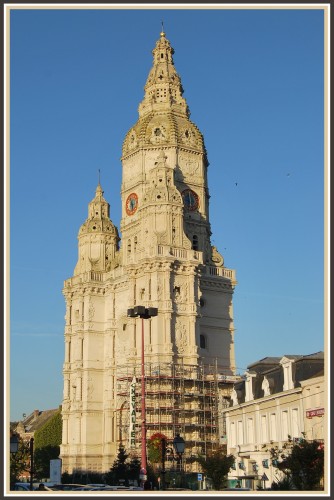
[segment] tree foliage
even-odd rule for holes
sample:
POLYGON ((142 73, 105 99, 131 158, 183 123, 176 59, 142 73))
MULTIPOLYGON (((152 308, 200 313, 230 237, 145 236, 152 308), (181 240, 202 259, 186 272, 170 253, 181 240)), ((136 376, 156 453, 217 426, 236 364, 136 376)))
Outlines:
POLYGON ((54 415, 39 429, 35 431, 34 438, 34 444, 35 450, 48 446, 60 446, 62 439, 62 421, 61 412, 60 410, 54 415))
POLYGON ((198 456, 196 460, 201 466, 203 471, 212 482, 213 488, 216 490, 220 490, 223 486, 225 481, 228 473, 234 463, 235 459, 233 455, 225 455, 223 448, 219 448, 206 456, 198 456))
MULTIPOLYGON (((318 441, 308 441, 304 439, 300 439, 296 444, 293 444, 290 435, 289 440, 285 447, 281 449, 274 447, 269 450, 273 461, 277 468, 283 472, 284 476, 288 479, 287 484, 290 481, 297 490, 313 490, 320 489, 320 483, 324 473, 324 451, 322 443, 318 441)), ((276 488, 274 483, 273 488, 276 488)))
POLYGON ((44 426, 43 426, 35 432, 34 439, 34 448, 35 476, 39 479, 48 478, 50 474, 50 460, 59 458, 61 439, 62 441, 62 424, 61 411, 59 410, 56 414, 47 421, 44 426))
POLYGON ((30 451, 29 442, 26 442, 19 438, 18 452, 14 453, 10 453, 10 484, 12 485, 18 481, 23 472, 29 470, 30 462, 30 451))
POLYGON ((114 485, 120 484, 120 481, 123 480, 125 485, 129 485, 129 480, 139 480, 140 464, 139 458, 135 456, 131 457, 129 455, 126 451, 124 446, 120 444, 118 452, 117 457, 108 473, 106 473, 105 478, 107 484, 114 485))
POLYGON ((36 479, 40 480, 50 477, 50 460, 58 458, 60 450, 59 446, 54 446, 48 445, 37 449, 34 453, 34 471, 36 479))

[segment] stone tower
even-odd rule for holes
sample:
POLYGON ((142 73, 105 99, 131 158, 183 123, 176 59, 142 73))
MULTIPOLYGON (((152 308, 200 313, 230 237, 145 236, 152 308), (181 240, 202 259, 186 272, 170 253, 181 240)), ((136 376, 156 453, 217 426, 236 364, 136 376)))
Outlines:
MULTIPOLYGON (((148 421, 147 433, 150 434, 150 410, 152 406, 151 431, 162 430, 169 436, 181 429, 191 454, 204 448, 218 436, 217 407, 218 394, 229 394, 227 381, 235 376, 234 337, 232 297, 235 284, 235 271, 225 268, 223 257, 210 242, 209 199, 207 176, 208 162, 202 134, 191 120, 180 79, 173 62, 174 50, 162 31, 153 51, 153 66, 146 81, 144 98, 140 104, 138 121, 128 132, 123 143, 121 201, 122 205, 121 244, 117 229, 109 217, 109 205, 103 197, 102 187, 98 184, 95 197, 89 205, 88 218, 79 231, 79 254, 73 277, 65 281, 63 290, 66 301, 66 308, 63 417, 63 439, 61 450, 64 471, 72 472, 75 468, 106 472, 113 463, 120 443, 127 444, 129 415, 128 390, 133 377, 140 378, 141 332, 139 320, 127 316, 127 309, 137 305, 158 308, 158 315, 145 322, 145 365, 150 396, 147 401, 148 421), (204 422, 196 432, 196 411, 203 407, 204 396, 193 396, 200 391, 190 389, 199 381, 199 387, 212 383, 217 397, 213 397, 211 419, 216 430, 213 434, 206 432, 204 422), (184 400, 187 388, 192 400, 184 400), (164 373, 163 392, 160 378, 164 373), (161 407, 167 408, 162 419, 161 407), (178 407, 182 409, 182 417, 177 412, 178 407)), ((140 444, 140 416, 138 412, 137 440, 140 444)))

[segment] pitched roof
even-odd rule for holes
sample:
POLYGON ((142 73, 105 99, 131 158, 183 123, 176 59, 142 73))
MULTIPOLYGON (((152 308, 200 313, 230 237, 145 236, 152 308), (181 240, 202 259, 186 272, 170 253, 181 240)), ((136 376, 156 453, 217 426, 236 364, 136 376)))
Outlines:
MULTIPOLYGON (((324 352, 320 351, 315 353, 306 355, 286 355, 279 357, 267 357, 249 365, 247 372, 252 375, 250 383, 252 388, 252 392, 255 400, 264 397, 263 379, 266 378, 269 384, 270 390, 270 394, 278 394, 284 390, 284 375, 281 361, 284 357, 292 361, 292 375, 294 388, 300 387, 301 382, 324 374, 324 352)), ((239 405, 245 401, 245 379, 234 384, 234 389, 237 395, 239 405)))
POLYGON ((22 429, 22 432, 33 433, 39 429, 52 417, 59 411, 59 408, 55 409, 45 410, 43 411, 35 410, 23 420, 18 423, 18 427, 22 429))

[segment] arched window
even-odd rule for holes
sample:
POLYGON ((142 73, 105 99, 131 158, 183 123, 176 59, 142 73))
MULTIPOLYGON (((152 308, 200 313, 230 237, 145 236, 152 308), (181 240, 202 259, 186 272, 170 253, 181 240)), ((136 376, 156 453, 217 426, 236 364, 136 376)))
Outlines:
POLYGON ((193 235, 193 246, 192 244, 193 250, 198 250, 198 237, 197 235, 193 235))
POLYGON ((200 337, 200 348, 204 349, 208 346, 205 344, 207 344, 205 335, 201 334, 200 337))
POLYGON ((128 254, 131 254, 131 241, 129 238, 127 246, 127 250, 128 254))

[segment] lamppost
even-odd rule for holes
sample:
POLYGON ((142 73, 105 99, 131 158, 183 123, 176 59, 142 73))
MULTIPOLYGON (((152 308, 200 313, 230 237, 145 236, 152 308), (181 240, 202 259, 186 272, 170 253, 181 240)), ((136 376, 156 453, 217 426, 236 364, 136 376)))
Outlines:
POLYGON ((166 453, 166 438, 162 438, 161 441, 161 455, 162 459, 161 478, 161 484, 162 490, 165 490, 165 477, 166 471, 165 467, 166 453))
POLYGON ((177 458, 177 463, 180 464, 181 482, 183 479, 183 470, 182 457, 184 453, 185 449, 185 443, 184 439, 179 435, 181 434, 177 434, 174 438, 173 440, 173 444, 177 458))
MULTIPOLYGON (((19 446, 19 438, 17 434, 11 433, 10 438, 10 454, 14 454, 18 452, 19 446)), ((10 489, 13 489, 14 487, 14 477, 13 478, 12 475, 12 461, 10 461, 11 466, 10 477, 10 489)), ((15 480, 16 478, 16 473, 15 475, 15 480)), ((14 473, 13 472, 13 477, 14 475, 14 473)))
POLYGON ((34 438, 30 438, 29 448, 30 454, 30 491, 34 490, 33 489, 33 484, 34 466, 34 438))
POLYGON ((149 319, 152 317, 157 316, 158 312, 158 309, 153 307, 145 308, 145 306, 136 306, 127 310, 127 316, 135 318, 140 317, 142 321, 141 344, 141 421, 141 462, 140 477, 142 480, 142 485, 144 488, 144 484, 147 477, 147 465, 146 442, 146 426, 145 403, 145 376, 144 353, 144 319, 149 319))

